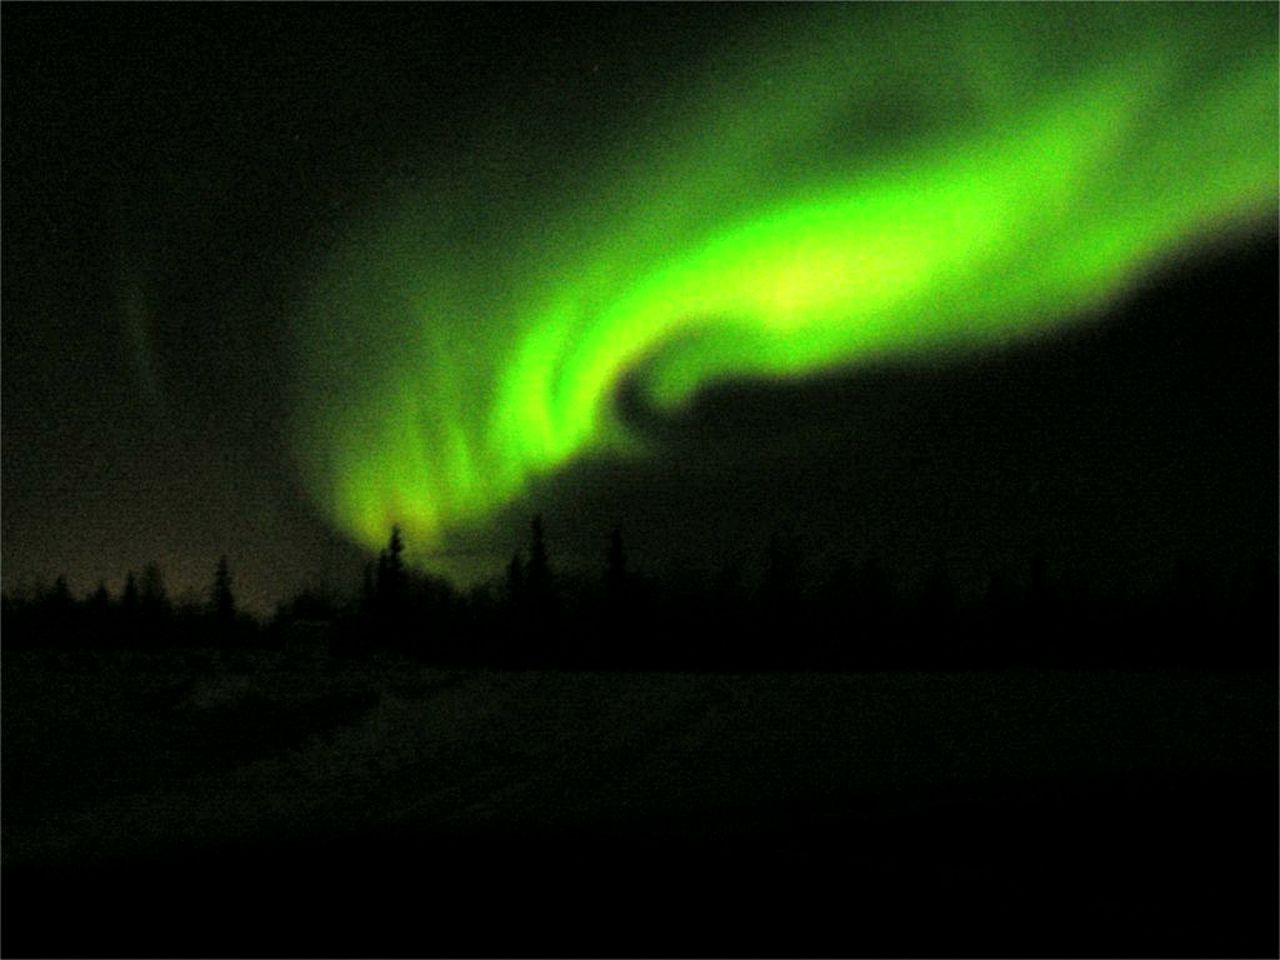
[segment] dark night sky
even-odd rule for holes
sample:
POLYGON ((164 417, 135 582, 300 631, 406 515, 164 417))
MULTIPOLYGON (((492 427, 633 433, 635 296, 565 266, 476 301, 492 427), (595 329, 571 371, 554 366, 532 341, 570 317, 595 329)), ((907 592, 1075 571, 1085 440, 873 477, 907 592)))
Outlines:
MULTIPOLYGON (((308 265, 374 184, 391 190, 423 162, 469 164, 487 123, 514 94, 538 105, 567 151, 634 101, 663 95, 664 81, 696 61, 735 19, 785 15, 778 9, 599 6, 531 10, 484 5, 3 5, 3 578, 7 590, 66 573, 78 593, 104 579, 117 590, 126 570, 159 560, 175 594, 205 586, 220 553, 228 553, 246 598, 261 609, 295 586, 324 577, 351 586, 363 557, 323 523, 301 493, 284 432, 289 312, 308 265), (127 324, 130 281, 144 264, 148 351, 127 324)), ((529 500, 545 512, 554 550, 593 557, 620 518, 638 566, 713 564, 718 558, 758 559, 770 528, 795 530, 812 556, 880 554, 910 569, 942 559, 970 572, 1040 553, 1096 579, 1157 575, 1178 557, 1196 557, 1230 572, 1276 550, 1277 248, 1273 230, 1169 261, 1123 304, 1064 335, 951 367, 888 367, 803 385, 727 387, 708 394, 679 419, 645 423, 671 453, 641 466, 584 464, 542 484, 529 500)), ((529 504, 521 502, 497 526, 512 533, 503 555, 523 539, 529 504)))

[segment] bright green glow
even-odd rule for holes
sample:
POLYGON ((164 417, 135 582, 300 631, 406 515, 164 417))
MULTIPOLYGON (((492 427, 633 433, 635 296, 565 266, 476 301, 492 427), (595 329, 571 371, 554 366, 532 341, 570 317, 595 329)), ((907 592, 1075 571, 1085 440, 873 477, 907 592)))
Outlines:
POLYGON ((1271 5, 900 5, 868 13, 842 6, 795 8, 785 37, 774 27, 729 50, 754 67, 733 79, 691 84, 686 97, 564 174, 560 191, 520 189, 520 145, 497 144, 494 170, 425 179, 354 228, 319 276, 300 325, 296 441, 311 491, 336 524, 368 547, 381 545, 393 521, 421 546, 518 498, 530 480, 590 453, 640 451, 611 406, 620 379, 639 370, 651 402, 672 410, 717 378, 801 375, 924 350, 948 356, 1047 329, 1113 297, 1158 257, 1219 228, 1275 213, 1277 189, 1276 18, 1271 5))

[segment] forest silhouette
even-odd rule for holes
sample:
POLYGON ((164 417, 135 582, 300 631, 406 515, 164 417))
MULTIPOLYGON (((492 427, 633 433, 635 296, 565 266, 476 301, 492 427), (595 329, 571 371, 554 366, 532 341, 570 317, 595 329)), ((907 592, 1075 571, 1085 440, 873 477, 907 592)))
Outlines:
POLYGON ((1274 669, 1277 662, 1277 578, 1275 556, 1258 557, 1246 579, 1226 583, 1193 559, 1183 559, 1143 588, 1123 584, 1100 590, 1058 573, 1043 555, 1029 556, 1023 569, 989 571, 980 592, 963 595, 946 564, 936 563, 926 576, 910 584, 874 556, 859 563, 807 563, 799 538, 776 532, 763 540, 755 570, 728 561, 706 574, 656 577, 631 565, 622 532, 617 526, 602 538, 598 571, 560 571, 540 516, 534 516, 527 543, 516 549, 502 574, 464 591, 444 577, 409 567, 400 528, 389 531, 387 544, 348 593, 330 588, 305 588, 279 602, 270 618, 257 618, 237 606, 229 560, 219 558, 204 601, 172 602, 159 565, 128 572, 122 594, 112 597, 103 583, 85 598, 75 598, 61 575, 53 585, 3 596, 3 623, 7 647, 87 650, 215 648, 295 650, 347 659, 388 651, 428 665, 524 669, 751 671, 788 670, 835 671, 990 669, 1017 667, 1202 667, 1274 669))

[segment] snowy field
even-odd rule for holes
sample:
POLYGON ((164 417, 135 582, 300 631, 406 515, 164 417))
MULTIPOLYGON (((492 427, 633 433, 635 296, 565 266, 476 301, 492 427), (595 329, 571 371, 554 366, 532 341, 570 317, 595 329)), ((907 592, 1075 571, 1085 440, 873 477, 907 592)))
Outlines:
MULTIPOLYGON (((1238 867, 1222 843, 1269 843, 1252 811, 1268 809, 1276 764, 1276 685, 1273 677, 1249 674, 1028 672, 834 675, 625 674, 440 670, 391 659, 347 663, 207 652, 178 655, 6 654, 3 661, 4 859, 8 911, 41 909, 36 891, 53 876, 69 898, 76 877, 134 876, 142 863, 182 864, 236 850, 235 867, 190 868, 200 878, 246 870, 245 850, 274 863, 299 851, 334 870, 332 884, 350 884, 344 852, 359 847, 360 867, 402 880, 420 854, 435 890, 445 862, 477 884, 490 875, 476 860, 500 858, 506 877, 564 876, 571 867, 546 861, 561 855, 623 886, 645 876, 684 890, 714 850, 719 886, 758 868, 765 888, 786 887, 782 872, 856 867, 858 896, 888 896, 874 874, 913 887, 897 898, 968 896, 978 887, 1017 897, 1019 884, 1003 874, 1032 845, 1067 859, 1092 843, 1091 857, 1108 857, 1120 841, 1139 845, 1099 871, 1149 869, 1154 850, 1188 848, 1203 861, 1196 870, 1238 867)), ((216 955, 294 953, 287 945, 251 938, 207 947, 216 955)), ((402 925, 386 943, 366 931, 354 955, 397 954, 413 924, 402 925)), ((628 934, 615 925, 581 947, 586 953, 627 954, 628 934)), ((191 942, 157 939, 155 954, 203 953, 201 933, 191 942)), ((147 953, 146 943, 103 931, 125 953, 147 953)), ((502 945, 474 931, 465 942, 490 955, 502 945)), ((732 954, 768 949, 711 939, 732 954)), ((1246 903, 1233 905, 1236 926, 1254 918, 1246 903)), ((429 941, 404 947, 409 954, 436 953, 429 941)), ((69 942, 71 952, 94 951, 92 939, 69 942)), ((445 953, 469 953, 455 940, 440 941, 445 953)), ((578 952, 555 941, 551 953, 578 952)), ((1125 933, 1138 938, 1149 918, 1125 933)), ((612 916, 632 915, 616 902, 612 916)))

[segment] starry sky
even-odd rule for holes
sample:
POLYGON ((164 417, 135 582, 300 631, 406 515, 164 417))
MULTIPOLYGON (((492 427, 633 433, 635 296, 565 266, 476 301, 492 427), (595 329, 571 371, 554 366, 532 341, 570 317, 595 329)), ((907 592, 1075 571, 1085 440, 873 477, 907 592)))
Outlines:
MULTIPOLYGON (((953 32, 930 4, 897 12, 865 4, 825 12, 759 5, 7 5, 3 6, 2 555, 6 590, 65 575, 80 593, 156 560, 176 596, 206 588, 219 555, 228 555, 244 600, 260 610, 307 582, 352 586, 385 521, 407 522, 416 562, 464 582, 499 570, 539 511, 562 564, 598 564, 609 528, 620 524, 638 567, 687 569, 758 560, 773 529, 794 534, 814 563, 876 555, 909 572, 943 562, 976 584, 991 566, 1024 564, 1033 552, 1096 582, 1160 576, 1177 559, 1193 558, 1231 577, 1276 549, 1276 115, 1229 109, 1230 97, 1196 107, 1241 42, 1275 48, 1274 15, 1258 30, 1197 5, 1177 5, 1196 46, 1195 72, 1165 86, 1126 146, 1127 167, 1105 166, 1109 208, 1067 196, 1069 223, 1124 223, 1136 267, 1089 273, 1089 297, 1037 280, 1067 319, 969 350, 882 351, 765 377, 714 370, 671 403, 645 363, 620 364, 603 389, 613 419, 645 455, 627 456, 563 426, 508 482, 480 487, 460 472, 448 497, 388 455, 393 387, 409 383, 415 409, 442 410, 443 370, 468 428, 499 388, 477 375, 527 330, 525 303, 580 287, 606 263, 637 264, 634 289, 651 289, 668 255, 695 264, 720 221, 751 224, 753 197, 803 191, 950 142, 968 104, 1016 143, 1038 144, 1011 119, 1050 103, 1092 62, 1116 59, 1044 21, 1061 52, 1043 62, 997 56, 989 23, 964 20, 971 51, 960 61, 930 54, 953 32), (1240 142, 1266 147, 1269 199, 1168 238, 1136 229, 1148 207, 1122 205, 1132 182, 1196 177, 1168 208, 1190 210, 1240 142), (804 36, 846 31, 866 84, 832 91, 825 72, 795 69, 804 36), (832 151, 829 124, 787 141, 770 133, 775 115, 815 99, 839 105, 854 146, 832 151), (388 319, 381 303, 400 288, 465 317, 388 319), (422 494, 469 507, 463 522, 423 524, 422 494), (757 164, 716 122, 751 146, 772 136, 783 145, 757 164), (666 240, 660 251, 616 239, 643 229, 666 240), (641 222, 669 196, 684 219, 641 222), (1044 77, 1045 92, 1023 89, 1018 70, 1044 77), (935 81, 953 73, 983 80, 949 86, 935 81)), ((1021 232, 1000 243, 1016 248, 966 287, 945 288, 947 309, 1039 259, 1062 231, 1021 232)), ((448 432, 414 430, 409 447, 432 465, 448 432)), ((632 279, 589 291, 610 317, 607 293, 631 304, 632 279)), ((1046 311, 1009 298, 1002 323, 1046 311)), ((485 479, 511 466, 506 456, 473 471, 485 479)))

